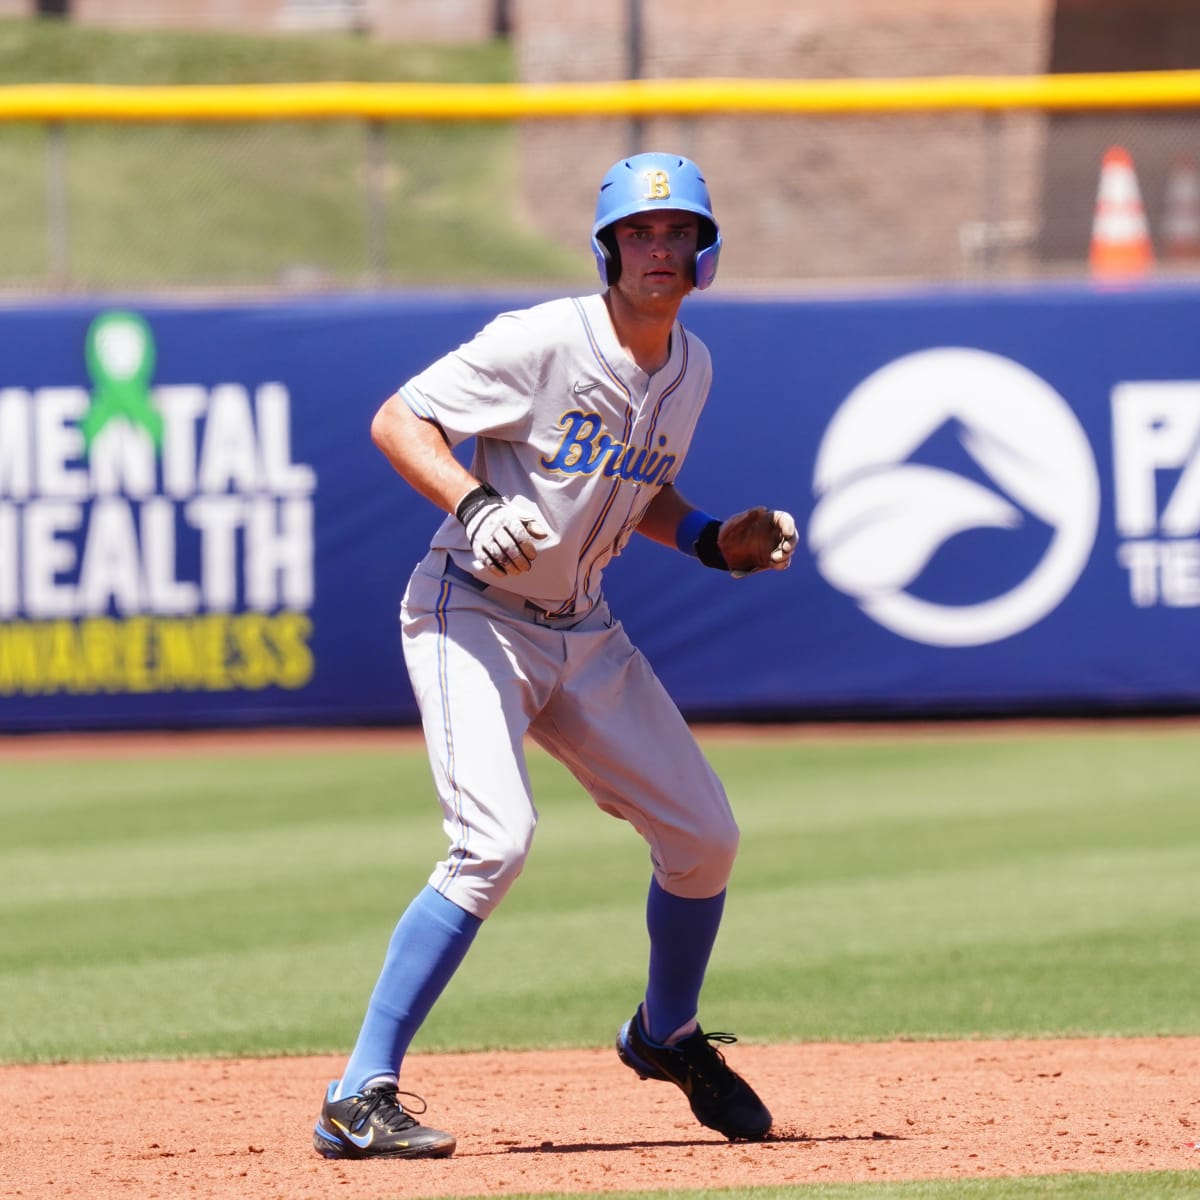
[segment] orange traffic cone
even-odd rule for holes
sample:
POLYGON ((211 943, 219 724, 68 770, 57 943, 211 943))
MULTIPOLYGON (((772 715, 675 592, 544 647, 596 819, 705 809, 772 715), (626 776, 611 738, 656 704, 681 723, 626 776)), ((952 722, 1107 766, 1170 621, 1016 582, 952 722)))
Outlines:
POLYGON ((1188 262, 1200 259, 1200 168, 1195 157, 1189 154, 1181 154, 1174 160, 1167 178, 1162 233, 1163 259, 1174 262, 1188 262))
POLYGON ((1102 164, 1093 226, 1089 260, 1092 276, 1104 279, 1126 279, 1147 274, 1153 266, 1154 257, 1139 187, 1130 156, 1124 148, 1114 145, 1106 152, 1102 164))

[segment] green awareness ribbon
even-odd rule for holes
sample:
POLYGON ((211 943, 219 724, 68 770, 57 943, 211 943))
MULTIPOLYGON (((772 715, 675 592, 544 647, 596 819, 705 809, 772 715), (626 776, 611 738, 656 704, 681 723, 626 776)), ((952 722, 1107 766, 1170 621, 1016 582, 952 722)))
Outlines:
POLYGON ((93 384, 91 404, 81 423, 85 444, 89 451, 95 438, 111 420, 121 419, 148 432, 156 448, 161 449, 163 433, 163 416, 153 407, 148 386, 155 364, 155 345, 153 335, 146 321, 137 314, 129 312, 110 312, 97 317, 89 328, 86 340, 86 362, 93 384))

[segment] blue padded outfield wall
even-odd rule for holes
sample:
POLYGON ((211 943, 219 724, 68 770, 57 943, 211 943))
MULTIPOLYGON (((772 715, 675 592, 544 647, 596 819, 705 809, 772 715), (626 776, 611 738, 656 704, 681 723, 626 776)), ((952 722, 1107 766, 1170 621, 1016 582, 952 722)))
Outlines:
MULTIPOLYGON (((1122 290, 941 291, 830 300, 696 296, 685 303, 683 320, 713 351, 715 389, 678 485, 688 497, 721 515, 760 503, 793 510, 803 534, 793 569, 737 581, 638 538, 608 572, 608 599, 690 717, 744 718, 1188 708, 1200 699, 1200 288, 1149 286, 1122 290)), ((393 474, 367 435, 374 409, 397 385, 501 311, 545 297, 409 295, 218 306, 120 302, 41 305, 0 311, 0 726, 4 731, 307 723, 413 723, 417 715, 402 664, 396 615, 402 588, 438 517, 393 474)))

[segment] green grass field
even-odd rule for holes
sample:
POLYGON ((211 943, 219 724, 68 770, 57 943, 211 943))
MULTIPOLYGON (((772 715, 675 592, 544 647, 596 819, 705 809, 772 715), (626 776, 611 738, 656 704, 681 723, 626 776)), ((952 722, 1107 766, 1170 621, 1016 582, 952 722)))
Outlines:
MULTIPOLYGON (((65 128, 66 267, 72 284, 99 287, 191 286, 195 287, 272 286, 292 278, 318 279, 324 285, 353 286, 367 281, 412 284, 542 283, 580 278, 590 259, 583 244, 576 255, 548 241, 517 210, 516 128, 510 123, 395 123, 383 127, 373 166, 368 166, 367 131, 362 122, 351 121, 162 125, 78 124, 65 128), (371 175, 384 218, 380 231, 372 233, 366 184, 371 175)), ((0 83, 195 84, 330 81, 509 82, 515 74, 510 48, 503 42, 466 46, 407 46, 344 35, 252 37, 191 33, 111 31, 48 21, 0 19, 0 83)), ((0 286, 45 283, 53 267, 47 209, 48 146, 43 126, 0 122, 0 286)))
MULTIPOLYGON (((1121 731, 1054 736, 713 743, 710 753, 735 799, 744 841, 705 999, 756 1041, 1199 1033, 1194 956, 1200 941, 1200 811, 1195 803, 1200 741, 1187 732, 1121 731)), ((422 751, 381 750, 119 761, 0 762, 0 955, 0 1061, 331 1052, 347 1048, 394 920, 443 849, 440 824, 422 751)), ((419 1045, 428 1050, 596 1044, 639 993, 645 954, 642 908, 648 868, 643 845, 627 826, 599 814, 558 764, 534 751, 531 764, 543 814, 530 864, 424 1030, 419 1045)))
MULTIPOLYGON (((1114 728, 1045 734, 710 742, 709 753, 735 798, 744 841, 704 1002, 752 1042, 1200 1033, 1194 983, 1200 932, 1200 816, 1193 793, 1200 773, 1200 740, 1187 730, 1114 728)), ((443 849, 423 751, 403 748, 40 762, 5 759, 0 744, 0 1060, 6 1063, 346 1052, 395 919, 443 849)), ((600 1045, 641 993, 645 954, 642 909, 648 866, 641 843, 629 828, 597 812, 561 767, 535 750, 530 757, 542 818, 529 868, 481 936, 414 1046, 425 1051, 600 1045)), ((1172 1197, 1197 1194, 1194 1173, 759 1189, 737 1197, 876 1200, 1172 1197)), ((733 1193, 665 1193, 644 1196, 730 1197, 733 1193)))

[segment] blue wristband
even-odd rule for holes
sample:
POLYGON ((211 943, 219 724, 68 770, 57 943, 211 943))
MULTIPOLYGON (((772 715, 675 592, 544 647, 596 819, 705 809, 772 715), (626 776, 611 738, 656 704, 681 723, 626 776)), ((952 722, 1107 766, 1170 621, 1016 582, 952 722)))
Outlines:
POLYGON ((702 510, 694 509, 687 514, 680 522, 676 531, 676 544, 679 550, 692 557, 699 557, 696 543, 705 527, 716 519, 702 510))

